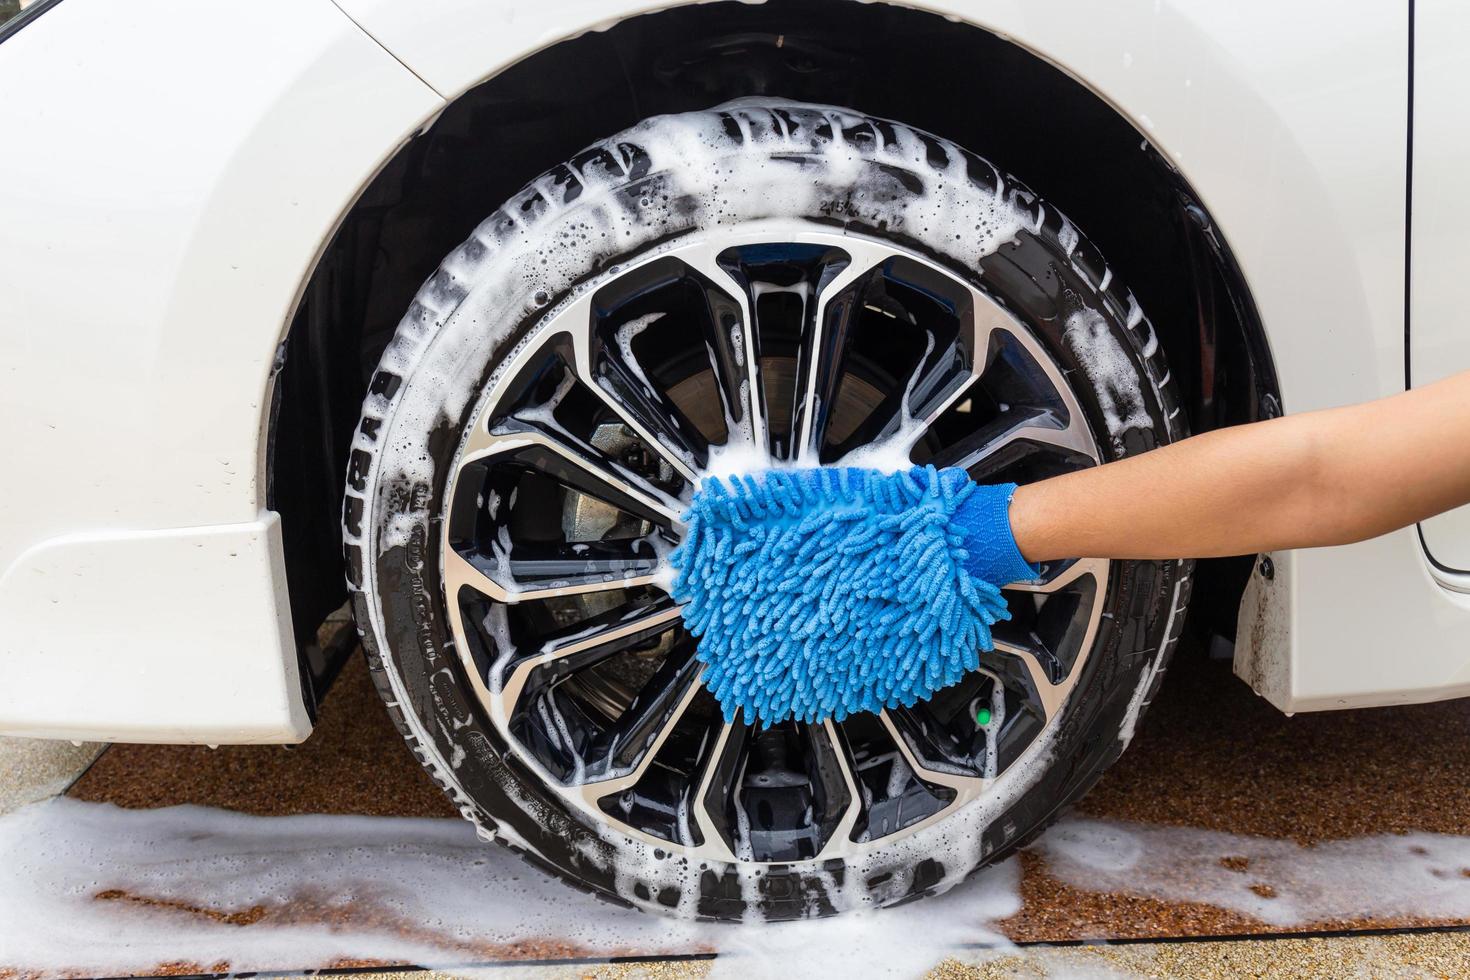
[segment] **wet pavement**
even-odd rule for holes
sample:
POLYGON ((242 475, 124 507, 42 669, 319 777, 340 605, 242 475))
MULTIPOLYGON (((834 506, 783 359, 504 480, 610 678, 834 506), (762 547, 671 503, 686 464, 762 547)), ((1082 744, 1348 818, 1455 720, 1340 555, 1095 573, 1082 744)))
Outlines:
MULTIPOLYGON (((1125 757, 1081 804, 1010 869, 999 869, 989 888, 1014 891, 1014 901, 986 906, 987 927, 1021 944, 1159 938, 1281 935, 1470 924, 1470 704, 1461 702, 1285 717, 1257 698, 1220 663, 1183 651, 1125 757)), ((258 815, 347 814, 381 817, 455 817, 453 810, 418 767, 387 719, 357 659, 332 691, 315 735, 297 748, 113 746, 68 792, 75 799, 138 809, 190 804, 258 815)), ((1366 956, 1366 975, 1446 976, 1470 973, 1470 944, 1460 932, 1420 933, 1402 936, 1300 938, 1268 944, 1198 943, 974 952, 938 967, 938 976, 1057 976, 1085 970, 1104 976, 1306 975, 1364 971, 1332 968, 1366 956)), ((520 949, 487 945, 492 959, 576 957, 587 953, 579 939, 557 943, 558 923, 538 921, 547 941, 520 949)), ((636 967, 648 975, 705 973, 708 961, 636 967)), ((544 966, 576 975, 623 975, 634 966, 544 966)), ((662 952, 698 951, 702 939, 672 934, 662 952)), ((374 962, 375 957, 338 957, 335 964, 374 962)), ((198 970, 196 960, 175 964, 174 973, 198 970)), ((280 962, 275 968, 323 966, 280 962)))

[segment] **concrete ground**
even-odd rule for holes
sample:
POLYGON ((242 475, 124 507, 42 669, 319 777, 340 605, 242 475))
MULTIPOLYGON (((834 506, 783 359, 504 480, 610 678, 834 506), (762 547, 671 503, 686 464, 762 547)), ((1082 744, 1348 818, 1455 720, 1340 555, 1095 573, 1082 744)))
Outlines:
MULTIPOLYGON (((1470 976, 1470 935, 1452 929, 1470 921, 1470 868, 1457 843, 1470 837, 1470 713, 1465 702, 1285 717, 1256 698, 1220 663, 1182 655, 1128 753, 1062 825, 1021 858, 1018 910, 993 925, 1022 948, 969 951, 941 963, 931 974, 938 977, 1165 976, 1470 976), (1127 875, 1111 873, 1112 846, 1120 835, 1134 850, 1127 875), (1377 867, 1401 853, 1409 864, 1423 856, 1422 880, 1377 867), (1409 929, 1401 934, 1309 935, 1303 933, 1409 929), (1215 941, 1139 942, 1213 936, 1215 941), (1369 883, 1362 895, 1352 890, 1358 878, 1369 883), (1241 942, 1229 936, 1282 937, 1241 942)), ((187 803, 265 815, 324 813, 453 818, 453 810, 417 766, 383 714, 359 661, 354 661, 332 692, 314 737, 297 748, 243 747, 113 746, 68 790, 72 798, 140 809, 187 803)), ((0 810, 57 787, 92 760, 96 747, 52 746, 45 762, 35 752, 46 743, 0 746, 0 810)), ((712 968, 708 960, 599 965, 593 960, 513 969, 529 976, 702 976, 712 968)), ((196 972, 197 964, 175 963, 169 972, 196 972)))

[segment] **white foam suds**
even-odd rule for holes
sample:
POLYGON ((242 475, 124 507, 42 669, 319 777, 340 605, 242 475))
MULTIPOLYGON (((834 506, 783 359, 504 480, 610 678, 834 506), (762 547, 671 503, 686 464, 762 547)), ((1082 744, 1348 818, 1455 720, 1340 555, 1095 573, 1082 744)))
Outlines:
MULTIPOLYGON (((1118 734, 1118 739, 1124 749, 1131 743, 1144 706, 1144 700, 1164 660, 1162 656, 1157 655, 1141 673, 1137 684, 1125 711, 1124 720, 1118 734)), ((1176 583, 1176 597, 1178 587, 1176 583)))
POLYGON ((986 743, 984 777, 988 779, 994 779, 998 771, 998 736, 1006 720, 1005 709, 1005 688, 999 683, 992 683, 991 704, 990 703, 991 717, 984 727, 986 743))
POLYGON ((665 558, 661 558, 651 577, 650 584, 666 593, 672 592, 677 573, 672 564, 665 558))
POLYGON ((833 465, 841 467, 853 467, 873 469, 885 473, 895 473, 909 468, 914 465, 911 459, 911 453, 914 445, 924 434, 926 430, 922 423, 911 418, 905 418, 898 428, 887 438, 854 448, 833 465))
POLYGON ((133 811, 62 798, 0 817, 0 964, 40 975, 146 973, 163 963, 195 963, 208 970, 309 970, 352 958, 446 966, 486 963, 512 956, 593 956, 718 951, 713 976, 767 977, 844 969, 849 975, 911 977, 938 963, 953 945, 1000 942, 989 924, 1019 910, 1018 869, 1014 860, 987 871, 948 895, 884 912, 811 922, 733 926, 684 922, 612 906, 537 872, 504 848, 479 842, 471 825, 459 820, 338 816, 256 817, 197 807, 133 811))
POLYGON ((913 466, 911 458, 913 446, 927 433, 927 420, 915 418, 910 412, 914 390, 935 346, 935 335, 926 331, 926 348, 910 375, 901 401, 899 424, 889 436, 856 448, 845 455, 835 465, 841 467, 856 467, 873 469, 885 473, 895 473, 913 466))
POLYGON ((1147 338, 1143 343, 1141 349, 1141 355, 1145 360, 1153 356, 1157 350, 1158 344, 1157 335, 1150 322, 1145 319, 1135 296, 1130 292, 1128 296, 1128 302, 1129 306, 1126 325, 1129 330, 1135 330, 1141 325, 1147 329, 1147 338))
POLYGON ((508 526, 504 524, 499 527, 495 540, 489 543, 490 548, 497 572, 495 579, 505 593, 508 601, 514 601, 521 591, 513 572, 511 555, 513 547, 508 526))
POLYGON ((1084 373, 1097 391, 1099 404, 1115 448, 1123 452, 1122 435, 1130 429, 1149 429, 1152 425, 1141 390, 1137 368, 1114 336, 1107 320, 1096 311, 1083 308, 1075 311, 1067 318, 1062 339, 1077 358, 1084 373))
POLYGON ((618 328, 615 337, 625 366, 632 371, 649 395, 654 395, 656 390, 644 373, 642 366, 632 351, 632 343, 635 338, 655 322, 667 315, 661 311, 641 316, 629 321, 618 328))
POLYGON ((516 648, 511 638, 506 605, 500 603, 489 603, 481 624, 494 645, 494 659, 488 674, 492 693, 499 694, 501 690, 504 671, 516 654, 516 648))
POLYGON ((520 420, 537 423, 544 428, 567 438, 566 429, 557 421, 555 413, 569 392, 575 387, 577 378, 569 371, 546 401, 522 409, 519 414, 520 420))
MULTIPOLYGON (((966 944, 1004 944, 991 925, 1020 911, 1018 862, 1008 860, 941 896, 887 910, 804 922, 725 926, 667 919, 609 905, 537 872, 504 848, 482 844, 471 826, 459 820, 337 816, 257 817, 198 807, 131 810, 61 798, 0 816, 0 965, 36 975, 144 973, 166 963, 191 963, 210 970, 310 970, 353 958, 449 967, 504 961, 508 957, 622 956, 715 951, 712 977, 827 975, 914 977, 966 944)), ((1470 918, 1470 838, 1426 833, 1376 836, 1304 846, 1287 841, 1194 829, 1068 818, 1035 845, 1050 875, 1075 888, 1213 905, 1281 927, 1363 918, 1470 918)))
POLYGON ((1164 638, 1159 651, 1154 658, 1142 672, 1135 690, 1130 698, 1118 736, 1122 749, 1126 749, 1133 739, 1138 721, 1145 706, 1145 700, 1161 670, 1166 666, 1168 652, 1176 638, 1173 634, 1175 619, 1179 612, 1179 595, 1186 577, 1181 560, 1175 570, 1174 585, 1169 607, 1170 611, 1162 634, 1164 638))
POLYGON ((771 456, 765 447, 756 446, 750 439, 736 439, 721 445, 710 446, 706 466, 696 469, 699 484, 711 477, 729 478, 737 475, 758 473, 768 469, 781 467, 782 463, 771 456))
POLYGON ((1195 829, 1070 818, 1050 830, 1037 845, 1050 873, 1069 885, 1091 891, 1128 893, 1174 902, 1199 902, 1245 914, 1277 927, 1349 919, 1409 916, 1422 919, 1470 917, 1470 838, 1426 833, 1381 835, 1302 846, 1294 842, 1195 829))
POLYGON ((58 798, 0 818, 0 959, 6 965, 49 972, 67 970, 98 974, 142 973, 163 962, 192 962, 210 968, 224 960, 231 970, 319 967, 346 958, 429 963, 484 958, 497 946, 545 935, 545 921, 558 922, 568 944, 605 949, 624 944, 662 945, 682 927, 647 916, 616 917, 602 904, 533 873, 507 850, 478 842, 473 827, 463 821, 334 816, 256 817, 190 806, 140 812, 58 798))
POLYGON ((1076 227, 1063 217, 1060 230, 1058 234, 1058 241, 1070 257, 1078 245, 1080 237, 1076 227))
MULTIPOLYGON (((913 466, 911 456, 913 447, 928 429, 924 422, 908 414, 908 407, 913 391, 935 343, 931 333, 925 353, 912 373, 901 404, 902 415, 898 425, 888 435, 854 448, 829 466, 873 469, 886 473, 895 473, 913 466)), ((758 446, 749 437, 747 428, 743 437, 731 439, 727 444, 710 447, 707 464, 698 471, 699 483, 711 477, 729 478, 738 475, 757 474, 767 470, 813 466, 812 462, 783 461, 773 458, 765 447, 758 446)))
POLYGON ((918 978, 961 947, 978 943, 1004 945, 1004 939, 987 925, 1020 911, 1019 863, 1013 859, 985 871, 964 886, 942 896, 874 913, 845 915, 825 920, 745 926, 721 931, 718 940, 719 955, 710 974, 712 980, 728 978, 813 976, 918 978))

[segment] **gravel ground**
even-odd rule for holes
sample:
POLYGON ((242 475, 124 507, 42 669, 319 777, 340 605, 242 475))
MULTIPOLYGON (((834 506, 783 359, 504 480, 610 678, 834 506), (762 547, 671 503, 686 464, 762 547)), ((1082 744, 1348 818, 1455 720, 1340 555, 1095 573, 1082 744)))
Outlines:
POLYGON ((393 726, 373 688, 361 655, 355 655, 331 690, 313 735, 300 746, 222 746, 214 750, 204 746, 114 745, 69 792, 73 797, 137 809, 194 803, 262 815, 345 813, 384 816, 457 817, 457 812, 420 767, 393 726))
POLYGON ((1095 946, 1029 949, 1017 954, 1000 955, 980 965, 948 961, 930 974, 943 980, 999 980, 1003 978, 1113 977, 1130 978, 1194 978, 1198 980, 1226 980, 1230 978, 1378 978, 1461 977, 1470 972, 1470 936, 1459 933, 1382 936, 1251 940, 1219 942, 1168 942, 1121 946, 1095 946))
POLYGON ((45 799, 63 792, 86 770, 107 746, 96 743, 74 744, 64 741, 12 738, 0 738, 0 813, 5 813, 29 803, 45 799))

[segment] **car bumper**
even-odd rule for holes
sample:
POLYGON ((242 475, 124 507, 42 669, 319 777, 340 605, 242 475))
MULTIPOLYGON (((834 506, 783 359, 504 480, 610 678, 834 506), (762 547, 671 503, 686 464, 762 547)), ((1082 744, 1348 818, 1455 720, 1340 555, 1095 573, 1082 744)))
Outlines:
POLYGON ((0 581, 0 734, 128 742, 221 743, 295 743, 311 732, 292 635, 279 518, 269 511, 248 523, 177 529, 76 534, 49 540, 24 552, 0 581))

